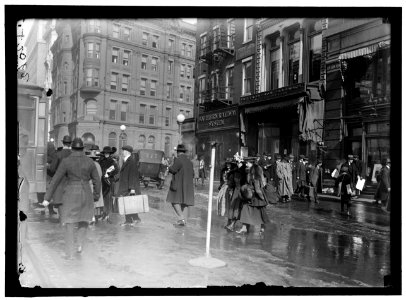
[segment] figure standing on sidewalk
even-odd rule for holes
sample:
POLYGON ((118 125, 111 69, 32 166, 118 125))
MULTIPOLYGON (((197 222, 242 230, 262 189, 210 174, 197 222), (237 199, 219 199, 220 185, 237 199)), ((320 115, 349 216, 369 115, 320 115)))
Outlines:
POLYGON ((304 159, 305 158, 304 155, 299 155, 299 162, 297 166, 297 171, 296 175, 297 183, 297 190, 301 199, 304 199, 305 197, 306 176, 306 163, 304 159))
MULTIPOLYGON (((130 145, 126 145, 122 147, 122 152, 123 164, 119 172, 119 179, 118 189, 116 193, 117 196, 140 195, 141 193, 139 179, 139 173, 137 165, 137 162, 134 158, 133 153, 133 149, 130 145)), ((129 214, 125 215, 125 222, 120 225, 124 226, 128 225, 133 226, 137 223, 141 222, 141 219, 139 218, 138 213, 133 214, 129 214)))
POLYGON ((202 186, 204 186, 204 181, 206 177, 205 166, 204 158, 202 155, 200 159, 199 170, 199 178, 200 178, 202 182, 202 186))
MULTIPOLYGON (((315 203, 319 204, 318 197, 317 191, 318 193, 319 180, 321 177, 322 172, 322 168, 321 167, 322 163, 321 161, 317 161, 316 166, 311 166, 309 172, 309 185, 313 192, 310 194, 313 194, 315 203)), ((309 194, 308 196, 308 200, 311 201, 310 196, 309 194)))
POLYGON ((351 200, 351 176, 348 171, 349 170, 348 166, 345 165, 341 167, 341 173, 337 179, 337 180, 339 184, 339 191, 341 198, 341 213, 345 213, 344 212, 348 215, 350 215, 351 200), (344 211, 344 207, 346 204, 346 211, 344 211))
MULTIPOLYGON (((354 159, 353 165, 354 163, 356 170, 356 177, 355 186, 358 181, 359 180, 363 179, 363 164, 361 160, 360 160, 358 155, 355 154, 353 155, 354 159)), ((360 194, 360 190, 356 189, 355 190, 356 194, 355 198, 358 198, 360 194)))
POLYGON ((192 158, 193 170, 193 176, 195 184, 195 186, 197 186, 199 178, 199 173, 200 161, 198 160, 198 156, 196 153, 193 159, 192 158))
POLYGON ((101 188, 101 181, 95 165, 92 159, 88 158, 83 151, 83 141, 79 138, 75 138, 72 143, 72 154, 68 157, 63 159, 56 172, 44 197, 44 206, 48 205, 56 190, 62 179, 66 176, 66 184, 65 191, 69 191, 63 194, 61 210, 61 221, 65 228, 65 240, 68 260, 73 258, 74 238, 74 228, 78 225, 78 245, 77 252, 82 252, 82 248, 86 240, 86 234, 89 223, 92 219, 94 212, 94 202, 99 199, 101 188), (93 182, 93 193, 92 193, 89 180, 93 182))
POLYGON ((380 171, 380 178, 374 198, 375 199, 377 204, 380 205, 382 204, 387 205, 387 210, 390 211, 390 193, 391 189, 390 170, 391 162, 390 158, 388 158, 382 161, 383 166, 380 171))
POLYGON ((188 212, 189 206, 194 206, 194 197, 193 174, 193 165, 192 163, 185 154, 187 150, 183 144, 177 145, 177 157, 173 164, 169 169, 169 173, 172 173, 172 178, 167 196, 167 202, 171 203, 178 218, 178 220, 175 226, 185 226, 187 222, 188 212))

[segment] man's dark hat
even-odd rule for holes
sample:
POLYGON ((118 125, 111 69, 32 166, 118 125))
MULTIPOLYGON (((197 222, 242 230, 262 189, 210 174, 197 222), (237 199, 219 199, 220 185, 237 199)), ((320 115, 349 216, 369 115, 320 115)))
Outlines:
POLYGON ((114 154, 117 150, 117 148, 116 147, 112 147, 112 154, 114 154))
POLYGON ((131 153, 133 153, 133 148, 131 146, 127 145, 126 145, 122 147, 122 150, 125 150, 131 153))
POLYGON ((321 164, 322 164, 322 161, 321 160, 317 160, 317 161, 316 165, 321 164))
POLYGON ((83 142, 81 138, 75 138, 72 142, 71 147, 75 149, 83 149, 84 147, 84 146, 83 142))
POLYGON ((304 161, 308 161, 308 157, 304 157, 303 159, 304 161))
POLYGON ((294 159, 294 155, 292 154, 291 153, 288 157, 292 159, 294 159))
POLYGON ((72 140, 70 136, 69 135, 65 135, 63 138, 62 143, 72 143, 72 140))
POLYGON ((355 154, 354 153, 353 158, 359 158, 359 156, 355 154))
POLYGON ((348 159, 353 159, 355 157, 351 154, 349 154, 348 157, 348 159))
POLYGON ((97 145, 93 145, 95 144, 91 145, 90 150, 99 150, 99 146, 97 145))
POLYGON ((112 151, 112 150, 110 146, 106 146, 102 149, 104 150, 100 153, 110 153, 111 155, 112 151))
POLYGON ((281 159, 282 158, 280 154, 276 154, 275 157, 275 159, 281 159))
POLYGON ((182 144, 180 144, 176 147, 176 151, 179 152, 187 152, 187 151, 186 147, 182 144))
POLYGON ((300 156, 299 154, 299 159, 304 159, 305 157, 305 156, 301 154, 300 156))

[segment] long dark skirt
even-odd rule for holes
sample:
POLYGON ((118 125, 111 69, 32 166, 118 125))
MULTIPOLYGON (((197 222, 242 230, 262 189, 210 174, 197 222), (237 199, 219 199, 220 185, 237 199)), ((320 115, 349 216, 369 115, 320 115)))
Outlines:
POLYGON ((230 193, 227 193, 226 198, 226 205, 227 217, 232 220, 234 219, 238 219, 240 212, 242 197, 240 190, 240 187, 234 187, 236 188, 232 189, 230 193))
POLYGON ((240 218, 240 222, 246 224, 254 225, 259 225, 269 223, 270 221, 267 215, 265 206, 257 207, 259 206, 251 206, 247 203, 244 203, 241 210, 240 218))

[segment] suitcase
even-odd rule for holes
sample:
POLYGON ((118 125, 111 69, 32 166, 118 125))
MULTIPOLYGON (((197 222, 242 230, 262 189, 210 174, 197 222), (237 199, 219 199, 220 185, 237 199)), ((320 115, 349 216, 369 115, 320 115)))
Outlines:
POLYGON ((118 211, 120 215, 125 215, 129 214, 142 213, 149 212, 148 197, 147 195, 136 195, 132 196, 122 196, 117 198, 118 206, 118 211))

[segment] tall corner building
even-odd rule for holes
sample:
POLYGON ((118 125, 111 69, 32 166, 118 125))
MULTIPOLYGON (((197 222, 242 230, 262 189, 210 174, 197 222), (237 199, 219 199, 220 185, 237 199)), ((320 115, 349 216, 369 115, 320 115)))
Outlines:
POLYGON ((96 144, 101 148, 105 146, 118 147, 128 144, 137 149, 150 149, 163 150, 168 157, 171 151, 179 142, 179 125, 176 120, 179 113, 183 113, 187 119, 193 116, 194 81, 193 76, 195 64, 195 26, 177 19, 134 19, 84 20, 57 20, 56 25, 57 39, 52 47, 54 61, 52 73, 54 97, 51 109, 51 136, 59 143, 64 135, 83 138, 85 144, 96 144))

